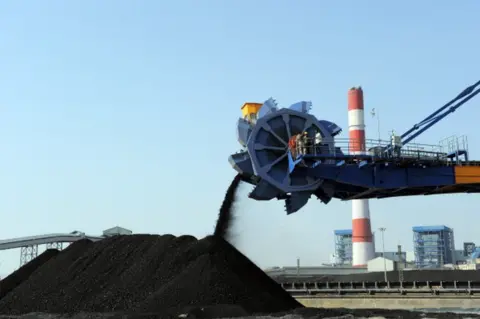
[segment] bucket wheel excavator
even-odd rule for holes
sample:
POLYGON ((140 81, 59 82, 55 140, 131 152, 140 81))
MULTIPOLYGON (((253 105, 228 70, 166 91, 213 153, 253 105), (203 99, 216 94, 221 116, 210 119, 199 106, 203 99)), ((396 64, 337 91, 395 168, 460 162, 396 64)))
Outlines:
POLYGON ((466 89, 456 97, 400 136, 392 135, 389 141, 366 141, 365 152, 351 152, 353 140, 339 138, 342 129, 333 122, 318 119, 310 113, 312 106, 310 102, 301 101, 284 108, 278 106, 273 97, 262 103, 245 103, 242 108, 243 117, 237 121, 237 134, 242 150, 230 156, 229 161, 234 169, 241 174, 244 181, 254 185, 253 191, 248 196, 253 199, 265 201, 275 199, 284 200, 287 214, 297 212, 308 202, 312 195, 327 205, 333 197, 344 200, 453 193, 480 192, 480 162, 470 161, 468 157, 466 138, 452 137, 440 145, 407 145, 415 138, 480 93, 480 80, 466 89))

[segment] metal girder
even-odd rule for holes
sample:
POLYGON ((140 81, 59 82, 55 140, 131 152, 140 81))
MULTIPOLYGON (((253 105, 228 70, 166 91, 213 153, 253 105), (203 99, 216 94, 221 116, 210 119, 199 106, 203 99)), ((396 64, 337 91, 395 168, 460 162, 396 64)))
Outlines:
POLYGON ((21 247, 20 262, 20 266, 22 266, 26 264, 32 260, 37 257, 38 253, 38 245, 30 245, 32 246, 27 246, 21 247))
MULTIPOLYGON (((20 267, 28 263, 34 259, 38 256, 38 245, 30 245, 22 247, 21 246, 20 257, 20 267)), ((46 249, 53 249, 62 250, 63 248, 63 243, 61 242, 51 242, 46 244, 46 249)))
POLYGON ((46 245, 46 249, 53 249, 62 250, 63 248, 63 243, 61 242, 50 242, 52 243, 47 243, 46 245))

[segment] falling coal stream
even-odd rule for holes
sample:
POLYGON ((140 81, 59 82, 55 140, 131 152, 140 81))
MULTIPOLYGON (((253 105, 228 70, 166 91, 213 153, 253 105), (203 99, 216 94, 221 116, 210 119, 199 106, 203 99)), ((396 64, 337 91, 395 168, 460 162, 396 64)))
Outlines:
POLYGON ((237 174, 234 178, 227 190, 222 204, 219 213, 214 232, 214 236, 222 237, 227 240, 230 239, 230 230, 233 223, 234 218, 233 209, 235 203, 236 197, 236 193, 241 181, 241 175, 237 174))

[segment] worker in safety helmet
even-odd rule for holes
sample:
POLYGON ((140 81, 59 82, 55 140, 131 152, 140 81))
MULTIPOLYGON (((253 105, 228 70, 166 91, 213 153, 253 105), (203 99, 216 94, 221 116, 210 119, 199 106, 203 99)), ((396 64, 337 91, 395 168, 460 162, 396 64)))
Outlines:
POLYGON ((302 133, 297 135, 296 138, 296 143, 298 155, 304 155, 305 153, 305 143, 306 141, 304 132, 302 133))
POLYGON ((303 145, 304 147, 303 154, 307 154, 310 153, 311 149, 311 144, 308 135, 307 131, 305 131, 301 134, 303 135, 302 138, 304 142, 303 145))

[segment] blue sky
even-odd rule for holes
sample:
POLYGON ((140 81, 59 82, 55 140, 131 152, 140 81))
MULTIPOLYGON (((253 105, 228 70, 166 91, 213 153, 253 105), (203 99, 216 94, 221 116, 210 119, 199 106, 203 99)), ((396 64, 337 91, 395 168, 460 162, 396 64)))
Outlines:
MULTIPOLYGON (((385 138, 390 130, 405 131, 480 77, 480 45, 474 36, 480 28, 480 2, 473 0, 457 2, 443 0, 407 1, 282 1, 278 0, 146 1, 12 1, 0 2, 0 169, 1 173, 0 194, 0 238, 79 230, 93 235, 117 224, 139 233, 190 234, 201 237, 211 232, 226 188, 235 174, 227 160, 229 155, 239 149, 234 128, 242 105, 246 101, 263 101, 272 96, 285 107, 299 100, 312 100, 314 113, 318 118, 334 121, 347 132, 347 90, 360 84, 364 88, 367 111, 374 107, 380 112, 382 134, 385 138)), ((235 231, 239 248, 261 266, 294 265, 298 256, 304 264, 312 265, 327 261, 333 249, 333 229, 351 227, 351 203, 335 201, 328 205, 313 200, 299 213, 286 217, 281 202, 255 202, 245 198, 249 188, 244 185, 237 209, 238 221, 235 231)), ((410 250, 412 246, 412 225, 445 224, 455 229, 457 247, 465 240, 480 242, 476 223, 480 201, 478 194, 371 200, 372 227, 386 227, 386 247, 391 250, 400 243, 410 250)), ((417 142, 433 144, 452 134, 468 134, 471 158, 480 158, 478 123, 480 101, 478 97, 424 134, 417 142)), ((7 273, 18 266, 19 250, 0 252, 0 273, 7 273)), ((367 136, 377 138, 375 119, 367 117, 367 136)))

